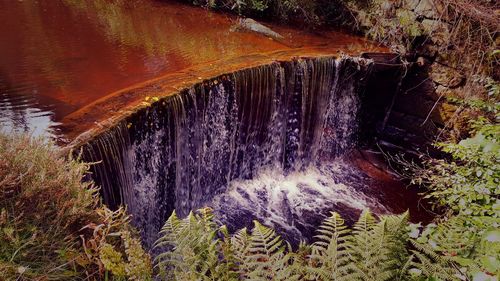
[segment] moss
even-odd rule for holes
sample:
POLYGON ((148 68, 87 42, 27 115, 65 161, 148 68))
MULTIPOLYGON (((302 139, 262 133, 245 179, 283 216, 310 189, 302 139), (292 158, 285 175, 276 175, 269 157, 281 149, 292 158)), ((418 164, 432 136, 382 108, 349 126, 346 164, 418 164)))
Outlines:
POLYGON ((97 189, 92 182, 83 182, 82 179, 88 170, 89 165, 74 159, 67 159, 59 154, 59 150, 49 142, 24 135, 0 135, 0 280, 68 280, 83 279, 94 280, 104 276, 106 269, 105 263, 100 259, 112 250, 127 258, 122 267, 133 264, 145 264, 136 275, 142 275, 144 280, 150 276, 149 257, 141 247, 129 223, 128 217, 123 210, 111 211, 99 203, 97 189), (133 255, 127 254, 126 245, 134 245, 133 255), (127 233, 124 237, 119 233, 127 233))

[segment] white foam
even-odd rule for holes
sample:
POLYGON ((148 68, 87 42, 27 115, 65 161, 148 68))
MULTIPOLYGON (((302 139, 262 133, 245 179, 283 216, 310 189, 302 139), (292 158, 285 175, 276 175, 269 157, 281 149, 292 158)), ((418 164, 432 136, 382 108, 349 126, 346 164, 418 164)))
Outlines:
POLYGON ((252 180, 236 180, 231 182, 227 191, 215 197, 210 204, 214 209, 221 222, 237 228, 244 226, 251 227, 248 223, 253 219, 257 219, 262 223, 280 230, 288 236, 302 239, 307 238, 308 232, 316 228, 318 221, 325 217, 329 211, 334 210, 346 216, 355 217, 364 209, 370 209, 377 214, 390 213, 386 207, 365 191, 371 191, 364 180, 352 180, 352 176, 360 173, 355 169, 341 160, 338 160, 318 167, 312 166, 302 171, 292 172, 286 175, 279 169, 268 167, 262 168, 252 180), (246 216, 246 220, 240 218, 246 216))

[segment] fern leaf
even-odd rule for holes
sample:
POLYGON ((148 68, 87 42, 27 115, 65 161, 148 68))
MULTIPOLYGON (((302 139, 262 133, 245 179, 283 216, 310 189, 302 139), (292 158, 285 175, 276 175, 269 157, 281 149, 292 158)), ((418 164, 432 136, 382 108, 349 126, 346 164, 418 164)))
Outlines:
POLYGON ((453 280, 458 279, 454 277, 458 272, 453 266, 452 261, 450 257, 443 256, 436 252, 430 245, 419 243, 414 240, 410 240, 411 244, 416 249, 411 251, 415 258, 414 262, 412 264, 414 267, 422 271, 425 276, 430 277, 436 277, 445 280, 453 280))
POLYGON ((273 229, 265 227, 257 221, 254 221, 254 227, 251 234, 248 252, 245 262, 248 266, 249 271, 247 276, 252 280, 272 279, 276 277, 280 271, 285 270, 288 263, 282 260, 288 257, 284 253, 285 248, 281 239, 275 232, 273 229))
POLYGON ((347 246, 349 238, 349 231, 344 224, 344 221, 338 213, 332 212, 330 217, 326 218, 320 226, 318 230, 319 235, 316 236, 317 241, 313 244, 312 254, 310 256, 312 263, 310 263, 310 267, 318 266, 319 270, 310 269, 310 272, 315 272, 318 274, 315 278, 338 280, 345 277, 345 278, 352 277, 351 275, 352 271, 349 266, 351 261, 347 246))
POLYGON ((399 271, 401 267, 407 261, 408 255, 406 248, 407 240, 406 228, 408 217, 407 213, 397 216, 386 216, 381 218, 380 222, 376 223, 376 221, 369 211, 364 211, 355 225, 353 233, 354 233, 353 242, 349 244, 355 267, 355 272, 361 280, 393 280, 400 275, 399 271))

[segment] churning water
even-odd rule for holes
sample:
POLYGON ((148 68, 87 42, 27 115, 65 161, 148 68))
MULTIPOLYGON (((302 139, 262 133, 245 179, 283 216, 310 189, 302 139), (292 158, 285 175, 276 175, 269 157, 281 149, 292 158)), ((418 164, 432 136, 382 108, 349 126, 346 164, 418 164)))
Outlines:
POLYGON ((113 207, 123 204, 127 205, 135 226, 141 230, 146 245, 150 246, 156 238, 158 231, 174 209, 181 216, 187 215, 190 210, 208 205, 213 207, 218 219, 233 229, 251 225, 252 219, 258 219, 268 225, 274 226, 294 241, 310 237, 313 229, 330 210, 338 211, 349 220, 355 220, 361 209, 370 208, 377 214, 389 212, 361 172, 340 157, 357 146, 365 80, 370 67, 367 61, 347 58, 300 59, 247 69, 205 81, 178 94, 156 102, 146 109, 137 112, 84 146, 84 159, 92 162, 103 161, 93 167, 93 179, 101 186, 104 202, 113 207))
POLYGON ((215 196, 211 203, 206 204, 213 208, 217 218, 231 230, 235 230, 252 225, 252 220, 256 219, 265 225, 272 226, 285 236, 287 240, 295 244, 302 240, 308 240, 313 236, 322 219, 329 215, 329 212, 334 211, 341 213, 348 223, 354 222, 362 210, 369 209, 378 214, 390 213, 390 209, 386 208, 372 192, 369 179, 363 176, 363 172, 340 159, 317 166, 311 166, 301 171, 294 171, 287 174, 276 168, 265 168, 258 172, 254 178, 249 180, 236 180, 230 183, 228 188, 224 193, 215 196))

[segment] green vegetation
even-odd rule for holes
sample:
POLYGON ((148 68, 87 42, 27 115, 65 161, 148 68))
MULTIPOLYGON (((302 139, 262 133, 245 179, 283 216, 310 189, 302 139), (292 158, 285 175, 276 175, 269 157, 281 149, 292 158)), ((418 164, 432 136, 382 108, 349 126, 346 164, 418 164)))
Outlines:
MULTIPOLYGON (((495 106, 490 111, 473 123, 471 137, 456 144, 448 143, 439 145, 453 157, 449 160, 428 159, 422 167, 412 166, 415 182, 427 186, 429 191, 427 195, 439 208, 447 210, 436 222, 423 227, 408 223, 408 214, 381 217, 378 221, 366 210, 352 229, 345 226, 342 218, 334 212, 319 227, 315 243, 308 245, 303 243, 295 250, 272 230, 256 222, 251 232, 243 229, 231 235, 224 226, 220 227, 215 224, 210 209, 203 209, 180 220, 174 212, 166 223, 155 246, 161 253, 155 258, 155 271, 159 278, 171 280, 446 280, 497 280, 500 273, 499 188, 500 171, 498 141, 499 127, 495 120, 499 116, 495 106)), ((125 280, 149 280, 152 270, 148 255, 143 251, 123 209, 113 212, 100 204, 93 183, 81 181, 89 166, 74 159, 64 159, 51 144, 25 136, 0 136, 0 151, 1 212, 0 221, 0 278, 8 280, 92 280, 96 279, 125 280)), ((485 108, 485 102, 473 105, 485 108)))
POLYGON ((437 207, 445 208, 447 212, 440 223, 428 225, 419 241, 430 245, 452 259, 458 265, 465 269, 469 276, 475 276, 475 280, 484 280, 485 276, 491 275, 500 276, 500 139, 500 119, 498 99, 500 95, 498 84, 490 83, 487 88, 489 97, 487 100, 468 100, 459 102, 480 115, 470 121, 471 137, 464 139, 457 143, 442 143, 436 144, 451 156, 452 161, 433 159, 427 159, 422 167, 412 167, 414 183, 426 186, 429 190, 426 197, 431 199, 437 207))
POLYGON ((81 182, 86 173, 89 165, 72 159, 66 159, 58 154, 58 150, 52 144, 26 136, 9 136, 0 134, 0 280, 97 280, 113 276, 115 280, 126 279, 144 280, 149 278, 151 269, 148 255, 144 252, 124 210, 111 211, 99 203, 97 189, 89 182, 81 182))
POLYGON ((156 259, 156 266, 163 280, 424 280, 431 276, 449 281, 457 271, 450 260, 435 253, 431 248, 417 242, 409 236, 408 213, 397 216, 384 216, 378 222, 369 211, 363 212, 352 230, 346 227, 342 218, 335 212, 319 226, 316 242, 311 245, 301 244, 295 252, 273 230, 262 225, 256 221, 250 233, 243 229, 230 236, 224 226, 218 228, 213 221, 213 216, 210 209, 204 208, 180 221, 174 212, 162 229, 162 236, 157 243, 157 247, 171 249, 159 255, 156 259))

